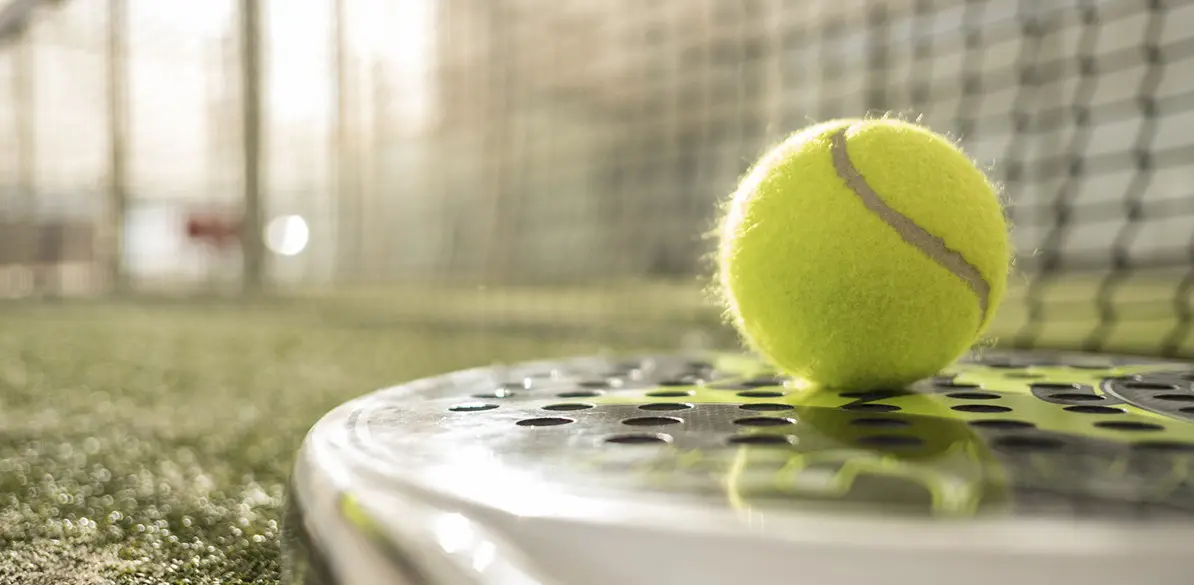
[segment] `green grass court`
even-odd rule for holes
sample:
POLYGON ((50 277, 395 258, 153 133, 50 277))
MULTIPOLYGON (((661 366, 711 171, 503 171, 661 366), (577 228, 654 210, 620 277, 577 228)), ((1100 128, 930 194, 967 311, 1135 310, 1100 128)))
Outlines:
MULTIPOLYGON (((722 346, 734 342, 695 287, 684 283, 568 290, 376 289, 258 301, 186 300, 11 302, 0 304, 0 583, 275 583, 279 575, 278 537, 284 485, 294 451, 311 423, 333 406, 370 390, 427 375, 488 363, 612 351, 669 348, 700 341, 722 346)), ((1114 330, 1109 349, 1148 353, 1173 326, 1173 281, 1134 285, 1116 295, 1126 322, 1114 330)), ((1050 289, 1044 343, 1059 346, 1075 343, 1092 330, 1091 282, 1072 281, 1050 289)), ((1021 291, 1013 291, 996 334, 1014 334, 1023 315, 1021 291)))
POLYGON ((332 406, 368 390, 420 376, 489 362, 586 351, 586 344, 507 333, 364 326, 349 319, 337 322, 313 313, 308 307, 270 308, 220 303, 186 306, 169 303, 151 306, 115 305, 10 305, 3 307, 0 356, 0 582, 45 583, 103 582, 134 583, 273 583, 278 578, 278 524, 285 481, 293 453, 309 425, 332 406))

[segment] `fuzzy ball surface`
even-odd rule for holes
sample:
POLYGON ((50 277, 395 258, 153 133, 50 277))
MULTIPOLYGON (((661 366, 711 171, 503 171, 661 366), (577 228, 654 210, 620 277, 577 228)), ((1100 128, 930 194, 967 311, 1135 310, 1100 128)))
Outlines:
POLYGON ((719 227, 718 278, 728 316, 751 348, 787 374, 814 386, 864 389, 899 386, 935 374, 965 353, 979 340, 1005 294, 1010 262, 1009 228, 994 184, 953 141, 922 126, 894 119, 841 119, 813 125, 792 135, 765 154, 745 176, 727 204, 719 227))

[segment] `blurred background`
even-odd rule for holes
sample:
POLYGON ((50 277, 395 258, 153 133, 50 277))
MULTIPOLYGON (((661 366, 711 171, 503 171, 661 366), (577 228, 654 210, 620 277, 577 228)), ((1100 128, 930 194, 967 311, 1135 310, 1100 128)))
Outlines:
POLYGON ((1017 253, 1013 285, 992 330, 1000 345, 1192 357, 1194 347, 1194 1, 1166 0, 0 0, 0 581, 28 583, 276 583, 279 526, 290 462, 308 427, 333 406, 382 386, 477 365, 609 351, 737 346, 707 295, 709 231, 738 178, 766 148, 807 124, 841 116, 896 114, 952 135, 1002 185, 1017 253))
POLYGON ((645 3, 620 0, 260 0, 7 0, 0 16, 0 293, 12 297, 267 292, 369 298, 410 318, 438 316, 474 323, 521 318, 553 325, 579 320, 598 326, 666 318, 713 336, 724 335, 700 294, 717 203, 762 150, 805 124, 838 116, 895 113, 954 136, 1004 187, 1018 252, 1017 285, 996 326, 1003 344, 1178 353, 1188 344, 1194 265, 1194 4, 1181 1, 844 0, 839 2, 673 0, 645 3))

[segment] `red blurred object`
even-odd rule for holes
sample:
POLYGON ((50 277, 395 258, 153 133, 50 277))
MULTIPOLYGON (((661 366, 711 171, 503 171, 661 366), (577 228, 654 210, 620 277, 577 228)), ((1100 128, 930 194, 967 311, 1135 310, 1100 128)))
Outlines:
POLYGON ((188 239, 218 248, 230 248, 239 241, 241 229, 241 222, 238 218, 234 218, 224 215, 202 214, 194 214, 186 219, 186 232, 188 239))

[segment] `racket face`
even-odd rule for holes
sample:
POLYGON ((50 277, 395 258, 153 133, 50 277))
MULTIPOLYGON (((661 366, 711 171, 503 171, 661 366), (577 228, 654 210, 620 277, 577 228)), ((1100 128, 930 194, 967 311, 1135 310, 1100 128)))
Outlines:
POLYGON ((815 583, 909 582, 1042 583, 1188 582, 1194 564, 1194 367, 1183 363, 1123 357, 991 351, 962 361, 940 375, 903 388, 866 392, 802 388, 749 355, 723 354, 590 357, 474 369, 381 390, 338 407, 314 426, 296 461, 286 523, 287 581, 294 583, 722 583, 749 578, 753 584, 790 583, 795 574, 815 583))

